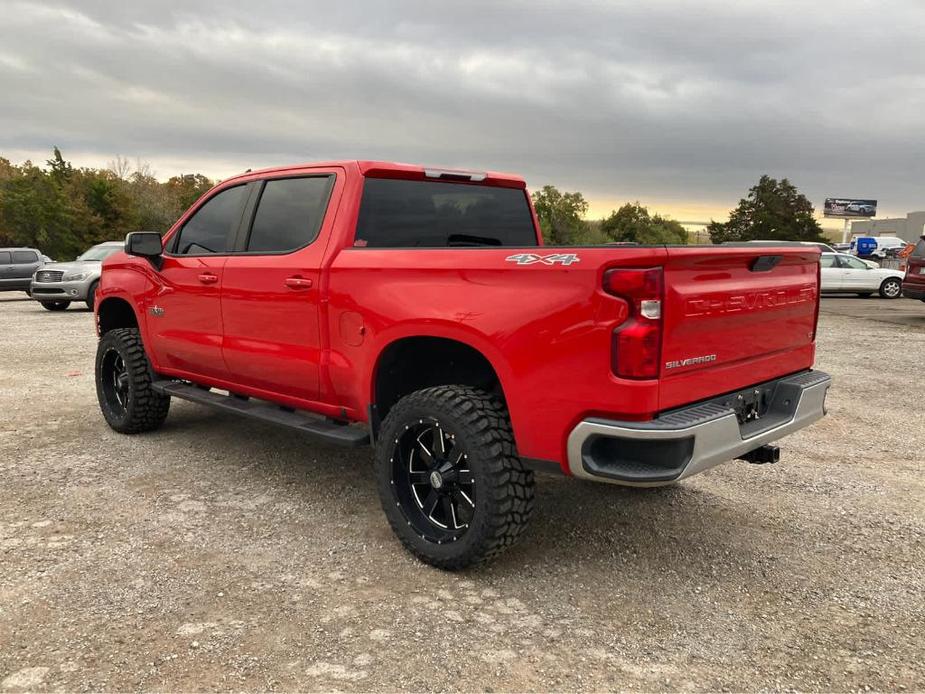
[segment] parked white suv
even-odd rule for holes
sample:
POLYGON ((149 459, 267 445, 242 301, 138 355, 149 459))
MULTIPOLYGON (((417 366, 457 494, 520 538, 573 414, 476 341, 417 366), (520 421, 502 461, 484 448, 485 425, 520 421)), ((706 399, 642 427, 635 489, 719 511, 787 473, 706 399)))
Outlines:
POLYGON ((862 260, 852 255, 843 253, 822 253, 820 261, 821 293, 855 293, 866 298, 877 291, 882 298, 893 299, 901 296, 904 273, 901 271, 882 268, 872 268, 862 260))

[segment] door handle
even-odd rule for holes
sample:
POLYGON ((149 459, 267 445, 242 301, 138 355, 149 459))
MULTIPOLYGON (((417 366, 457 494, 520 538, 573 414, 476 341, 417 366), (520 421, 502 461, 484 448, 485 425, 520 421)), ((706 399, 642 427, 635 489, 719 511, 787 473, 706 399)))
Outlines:
POLYGON ((210 273, 203 273, 198 275, 199 281, 204 284, 213 284, 217 282, 219 278, 215 275, 210 273))
POLYGON ((290 277, 285 279, 285 285, 291 289, 308 289, 312 287, 312 279, 297 277, 290 277))

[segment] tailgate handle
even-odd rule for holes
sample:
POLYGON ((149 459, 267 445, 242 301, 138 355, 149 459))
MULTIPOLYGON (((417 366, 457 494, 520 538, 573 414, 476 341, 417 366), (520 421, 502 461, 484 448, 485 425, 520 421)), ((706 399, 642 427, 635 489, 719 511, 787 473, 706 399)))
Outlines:
POLYGON ((749 269, 753 272, 767 272, 773 269, 780 261, 782 257, 778 255, 764 255, 756 258, 752 263, 749 269))

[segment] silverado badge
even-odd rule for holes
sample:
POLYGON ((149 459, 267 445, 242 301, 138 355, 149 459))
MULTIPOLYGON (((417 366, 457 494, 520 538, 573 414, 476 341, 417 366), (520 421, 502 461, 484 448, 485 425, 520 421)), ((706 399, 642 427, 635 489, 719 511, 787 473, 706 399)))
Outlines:
POLYGON ((675 368, 705 364, 716 361, 718 355, 714 354, 704 355, 677 360, 673 360, 665 362, 665 368, 666 370, 675 368))

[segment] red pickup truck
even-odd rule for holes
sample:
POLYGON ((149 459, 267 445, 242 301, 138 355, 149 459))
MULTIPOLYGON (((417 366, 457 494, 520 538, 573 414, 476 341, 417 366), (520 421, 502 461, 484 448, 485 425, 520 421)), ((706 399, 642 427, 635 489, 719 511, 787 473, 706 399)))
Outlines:
POLYGON ((422 560, 448 570, 486 560, 514 542, 533 509, 533 470, 555 471, 588 480, 640 486, 666 485, 737 457, 755 463, 777 461, 775 441, 823 416, 830 377, 812 369, 819 294, 819 251, 812 247, 698 246, 544 247, 523 178, 506 174, 439 170, 394 163, 343 161, 248 172, 223 182, 200 199, 163 237, 147 231, 127 235, 124 251, 106 259, 98 294, 96 380, 101 411, 112 429, 130 434, 161 426, 174 396, 292 427, 334 445, 375 445, 375 472, 385 516, 404 545, 422 560))

